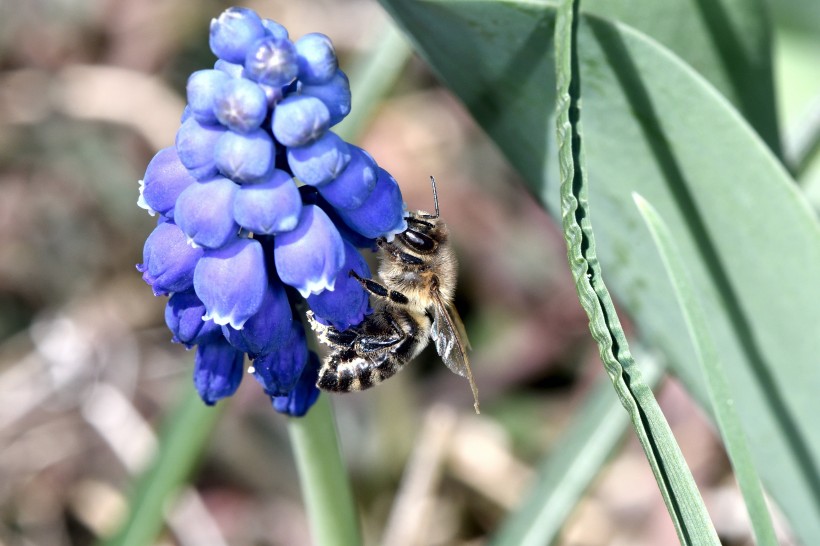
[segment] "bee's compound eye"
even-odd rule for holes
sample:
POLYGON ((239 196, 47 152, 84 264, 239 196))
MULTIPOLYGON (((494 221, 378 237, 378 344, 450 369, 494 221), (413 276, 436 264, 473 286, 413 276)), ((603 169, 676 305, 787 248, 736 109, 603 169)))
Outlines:
POLYGON ((406 243, 414 250, 421 252, 429 252, 434 250, 436 245, 433 239, 428 236, 411 229, 409 229, 403 233, 403 237, 406 243))

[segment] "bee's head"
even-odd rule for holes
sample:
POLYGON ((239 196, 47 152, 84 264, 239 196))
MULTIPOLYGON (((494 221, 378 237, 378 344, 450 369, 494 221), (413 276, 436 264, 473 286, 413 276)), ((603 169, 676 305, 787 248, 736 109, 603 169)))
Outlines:
POLYGON ((403 245, 414 252, 421 255, 435 253, 441 245, 447 241, 447 229, 445 224, 436 216, 431 215, 422 211, 418 211, 410 214, 407 218, 407 229, 396 236, 403 245))
POLYGON ((423 211, 412 212, 407 219, 408 228, 397 236, 406 247, 419 254, 429 254, 435 252, 441 244, 445 243, 447 239, 447 230, 445 224, 440 220, 435 178, 431 176, 435 213, 431 214, 423 211))

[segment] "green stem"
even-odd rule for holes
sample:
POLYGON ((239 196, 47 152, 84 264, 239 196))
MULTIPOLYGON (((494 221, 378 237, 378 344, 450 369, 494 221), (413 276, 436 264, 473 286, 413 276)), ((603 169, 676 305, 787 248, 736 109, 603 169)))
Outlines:
POLYGON ((343 463, 332 411, 326 395, 321 395, 305 417, 289 419, 288 428, 311 529, 313 544, 325 546, 354 546, 362 543, 352 494, 347 476, 347 471, 343 463))

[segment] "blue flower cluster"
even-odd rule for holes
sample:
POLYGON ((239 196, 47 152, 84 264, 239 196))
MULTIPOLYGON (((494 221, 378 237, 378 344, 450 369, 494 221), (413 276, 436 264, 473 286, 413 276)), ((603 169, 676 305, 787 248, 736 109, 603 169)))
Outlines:
POLYGON ((298 309, 306 303, 320 320, 341 330, 360 323, 369 310, 367 293, 349 274, 350 270, 369 278, 369 268, 357 248, 374 248, 374 238, 392 236, 406 229, 405 208, 397 181, 360 148, 350 144, 329 130, 350 112, 351 97, 347 76, 340 70, 333 46, 327 35, 313 33, 291 42, 286 28, 245 8, 229 8, 210 24, 210 48, 218 58, 213 68, 192 73, 187 83, 187 104, 174 146, 159 151, 148 166, 140 187, 139 205, 160 219, 144 245, 144 262, 137 267, 156 295, 170 295, 164 316, 175 341, 196 348, 194 383, 206 404, 234 394, 243 376, 245 353, 253 360, 250 370, 272 400, 275 410, 292 415, 303 415, 317 398, 318 357, 308 351, 298 309))

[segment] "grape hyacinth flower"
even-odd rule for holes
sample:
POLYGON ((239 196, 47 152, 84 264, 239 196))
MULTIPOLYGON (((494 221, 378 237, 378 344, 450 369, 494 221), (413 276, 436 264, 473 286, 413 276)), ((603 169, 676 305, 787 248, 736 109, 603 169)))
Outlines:
POLYGON ((159 151, 147 167, 137 204, 159 219, 145 243, 143 263, 136 266, 157 296, 169 296, 165 316, 173 341, 195 349, 194 383, 203 401, 209 405, 234 394, 244 374, 246 354, 253 362, 249 368, 278 412, 302 417, 320 394, 315 385, 320 361, 309 351, 301 318, 309 307, 320 321, 342 330, 359 324, 370 311, 368 294, 348 273, 370 278, 369 267, 358 249, 375 249, 375 238, 392 236, 406 230, 406 212, 398 184, 367 152, 347 142, 330 130, 350 112, 351 98, 348 78, 341 69, 329 37, 313 32, 292 42, 284 26, 260 17, 251 9, 233 7, 211 22, 209 45, 217 59, 213 67, 195 71, 188 80, 186 107, 174 146, 159 151))

